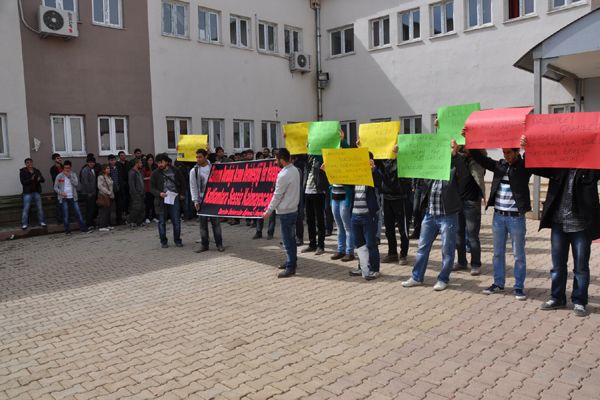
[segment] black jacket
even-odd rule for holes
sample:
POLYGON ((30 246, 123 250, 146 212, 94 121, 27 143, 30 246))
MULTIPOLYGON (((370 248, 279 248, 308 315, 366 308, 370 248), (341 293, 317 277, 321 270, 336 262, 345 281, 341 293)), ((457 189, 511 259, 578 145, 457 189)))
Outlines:
MULTIPOLYGON (((154 197, 155 210, 162 211, 164 203, 164 199, 160 197, 160 193, 165 191, 165 175, 161 169, 157 167, 152 173, 150 180, 150 190, 154 197)), ((170 166, 169 168, 173 170, 174 174, 174 178, 176 190, 180 197, 185 195, 186 186, 184 174, 176 167, 170 166)))
POLYGON ((313 174, 315 178, 315 182, 316 188, 318 193, 327 193, 329 187, 329 183, 327 177, 325 173, 321 168, 323 162, 321 157, 312 155, 308 157, 307 162, 305 166, 305 170, 303 180, 303 192, 306 188, 310 170, 313 169, 313 174))
POLYGON ((20 168, 20 181, 22 185, 24 194, 35 193, 41 193, 41 183, 46 182, 39 170, 34 168, 31 174, 26 167, 20 168))
POLYGON ((380 192, 382 193, 385 200, 406 199, 410 193, 412 189, 411 179, 398 177, 397 166, 397 160, 383 160, 381 171, 382 175, 382 182, 380 192))
POLYGON ((532 172, 525 167, 525 159, 519 156, 511 166, 503 159, 497 161, 482 155, 480 151, 474 149, 470 151, 472 158, 484 168, 494 173, 493 180, 486 209, 491 206, 495 206, 495 199, 501 180, 508 171, 510 185, 519 213, 523 215, 527 212, 531 211, 531 203, 529 186, 529 182, 532 172))
MULTIPOLYGON (((600 238, 600 203, 598 191, 598 182, 600 179, 600 170, 595 170, 581 169, 576 171, 574 184, 573 203, 573 212, 589 221, 588 231, 594 240, 600 238)), ((570 169, 530 169, 532 173, 549 179, 549 185, 546 198, 543 209, 539 229, 547 228, 551 228, 554 214, 559 209, 563 191, 567 184, 570 169)))
MULTIPOLYGON (((465 165, 465 163, 460 160, 459 156, 457 155, 452 157, 451 164, 451 172, 449 181, 442 181, 442 195, 441 193, 442 204, 445 215, 456 213, 462 208, 462 203, 460 195, 464 190, 464 186, 468 183, 469 172, 465 165)), ((434 180, 424 180, 423 185, 426 190, 421 199, 420 209, 425 213, 429 204, 429 198, 434 180)))

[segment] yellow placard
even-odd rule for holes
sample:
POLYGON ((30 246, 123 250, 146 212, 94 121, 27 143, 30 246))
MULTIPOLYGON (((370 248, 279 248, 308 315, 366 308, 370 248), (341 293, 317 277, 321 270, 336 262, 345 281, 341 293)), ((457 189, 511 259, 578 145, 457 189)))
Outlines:
POLYGON ((358 185, 364 185, 373 187, 374 183, 369 158, 369 150, 366 148, 350 148, 346 149, 322 149, 326 175, 330 183, 333 184, 358 185))
POLYGON ((283 126, 284 137, 285 139, 286 147, 291 154, 306 154, 307 152, 308 133, 310 122, 304 122, 302 123, 287 124, 283 126))
POLYGON ((207 149, 208 143, 208 135, 198 134, 188 134, 186 135, 181 135, 179 142, 177 146, 177 161, 192 162, 196 162, 196 151, 199 149, 207 149))
POLYGON ((366 148, 373 153, 375 159, 393 159, 396 157, 392 150, 396 144, 398 135, 400 131, 400 121, 392 121, 390 122, 385 122, 360 124, 359 129, 360 148, 366 148))

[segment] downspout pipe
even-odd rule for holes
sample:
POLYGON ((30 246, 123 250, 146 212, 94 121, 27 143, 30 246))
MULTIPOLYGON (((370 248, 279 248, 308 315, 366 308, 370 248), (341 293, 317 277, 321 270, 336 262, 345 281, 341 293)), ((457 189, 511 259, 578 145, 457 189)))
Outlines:
POLYGON ((323 90, 319 81, 319 77, 322 71, 321 68, 322 63, 321 36, 321 14, 320 1, 311 0, 311 6, 315 11, 316 42, 316 77, 315 81, 317 93, 317 120, 321 121, 323 118, 323 94, 322 92, 323 90))

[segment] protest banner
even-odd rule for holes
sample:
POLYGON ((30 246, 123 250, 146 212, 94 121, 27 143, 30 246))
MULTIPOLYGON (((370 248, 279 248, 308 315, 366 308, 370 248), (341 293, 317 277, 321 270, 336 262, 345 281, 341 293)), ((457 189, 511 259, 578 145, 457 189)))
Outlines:
POLYGON ((275 160, 267 160, 213 164, 206 188, 205 195, 197 215, 240 218, 262 218, 272 198, 279 169, 275 160))
POLYGON ((390 122, 385 122, 360 124, 359 129, 360 148, 366 148, 373 153, 375 159, 394 159, 395 155, 392 150, 396 144, 398 135, 400 131, 400 121, 392 121, 390 122))
POLYGON ((358 185, 374 186, 369 157, 369 149, 362 148, 342 149, 323 149, 323 156, 326 174, 330 183, 333 184, 358 185))
POLYGON ((322 155, 322 149, 336 149, 340 147, 340 133, 341 127, 339 121, 317 121, 311 123, 309 127, 308 140, 308 155, 322 155))
POLYGON ((452 106, 447 106, 439 108, 437 112, 438 126, 437 134, 445 135, 455 139, 458 144, 465 145, 465 139, 461 133, 467 119, 468 119, 472 112, 480 110, 480 104, 478 103, 452 106))
POLYGON ((572 113, 529 115, 527 116, 525 133, 527 140, 525 161, 528 168, 563 168, 600 169, 600 112, 580 112, 572 113))
POLYGON ((517 108, 506 108, 478 111, 473 112, 465 123, 466 147, 470 149, 512 148, 520 147, 520 138, 525 132, 525 123, 527 115, 531 113, 533 109, 532 107, 521 107, 517 108))
POLYGON ((186 134, 188 135, 181 135, 176 149, 177 153, 176 161, 196 162, 196 151, 199 149, 207 149, 208 145, 208 135, 186 134))
POLYGON ((283 129, 286 147, 291 155, 298 154, 306 154, 307 152, 308 133, 310 122, 302 122, 304 123, 284 124, 283 129))
POLYGON ((450 180, 451 150, 451 138, 447 136, 436 134, 403 134, 398 136, 398 144, 397 165, 398 177, 447 180, 450 180))

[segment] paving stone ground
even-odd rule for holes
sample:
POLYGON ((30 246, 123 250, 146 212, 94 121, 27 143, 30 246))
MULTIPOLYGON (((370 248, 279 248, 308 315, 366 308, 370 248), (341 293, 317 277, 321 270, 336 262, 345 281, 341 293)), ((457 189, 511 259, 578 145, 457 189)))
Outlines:
MULTIPOLYGON (((254 231, 244 226, 223 226, 226 252, 193 253, 198 233, 197 223, 187 221, 183 226, 184 248, 160 249, 155 226, 132 231, 124 227, 110 233, 55 235, 0 243, 0 399, 299 399, 516 399, 600 399, 600 244, 594 245, 591 259, 590 316, 575 318, 571 308, 549 312, 539 311, 539 304, 548 297, 550 260, 549 231, 537 232, 537 222, 528 221, 526 302, 516 301, 510 292, 485 297, 480 291, 491 283, 491 217, 486 215, 482 229, 483 275, 475 278, 464 272, 452 273, 450 288, 442 293, 431 290, 440 266, 439 240, 434 247, 424 287, 405 289, 399 283, 409 277, 411 266, 382 264, 382 278, 370 282, 347 276, 353 266, 329 259, 336 238, 330 237, 326 243, 329 255, 301 255, 296 278, 276 280, 276 265, 284 258, 276 240, 249 240, 254 231)), ((411 241, 409 260, 413 263, 416 241, 411 241)), ((512 268, 508 268, 507 286, 513 285, 512 268)))

